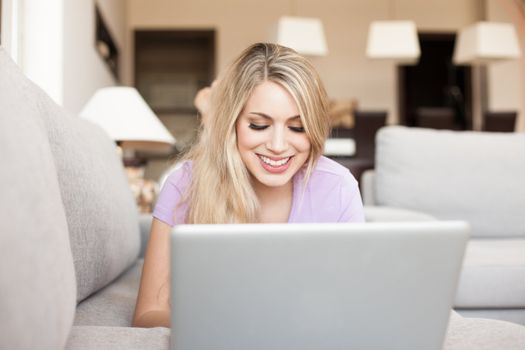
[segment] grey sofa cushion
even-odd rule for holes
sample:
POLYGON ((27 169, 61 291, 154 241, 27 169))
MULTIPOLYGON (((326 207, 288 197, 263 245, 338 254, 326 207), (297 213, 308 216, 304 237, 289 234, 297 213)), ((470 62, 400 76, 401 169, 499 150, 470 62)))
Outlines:
POLYGON ((456 219, 469 221, 472 227, 472 237, 525 237, 525 181, 525 134, 442 131, 394 126, 381 129, 377 135, 376 180, 375 195, 378 205, 397 207, 425 212, 439 219, 456 219))
POLYGON ((170 333, 170 329, 161 327, 155 328, 108 327, 86 326, 74 326, 72 331, 65 350, 161 350, 169 350, 170 333))
POLYGON ((69 228, 71 244, 77 277, 77 301, 81 301, 94 292, 105 286, 135 261, 140 250, 140 239, 137 208, 131 193, 115 144, 101 128, 83 119, 69 115, 48 98, 40 98, 40 111, 48 131, 48 135, 56 166, 61 193, 69 228))
POLYGON ((470 319, 464 318, 452 311, 443 348, 445 350, 520 350, 525 349, 525 327, 508 322, 496 320, 480 319, 470 319))
POLYGON ((477 239, 469 241, 465 254, 464 264, 462 269, 455 302, 455 307, 464 308, 525 308, 525 239, 477 239))
POLYGON ((517 324, 525 326, 525 308, 509 309, 470 309, 454 308, 455 311, 463 317, 468 318, 480 318, 500 320, 517 324))
POLYGON ((131 325, 139 287, 143 263, 143 259, 139 259, 133 266, 122 274, 119 278, 109 285, 95 293, 90 297, 80 303, 77 307, 74 324, 80 326, 104 326, 125 327, 131 325))
POLYGON ((0 348, 5 349, 63 349, 73 322, 76 288, 73 261, 71 253, 66 220, 53 159, 43 123, 38 114, 33 84, 26 79, 0 47, 0 157, 2 164, 0 177, 0 348))
POLYGON ((430 215, 423 213, 411 210, 395 208, 388 207, 370 206, 364 206, 365 222, 394 222, 417 221, 435 221, 436 219, 430 215))
POLYGON ((143 258, 144 257, 148 242, 149 241, 150 231, 152 224, 152 220, 153 218, 151 214, 141 214, 139 217, 140 230, 141 238, 141 248, 140 252, 139 257, 143 258))

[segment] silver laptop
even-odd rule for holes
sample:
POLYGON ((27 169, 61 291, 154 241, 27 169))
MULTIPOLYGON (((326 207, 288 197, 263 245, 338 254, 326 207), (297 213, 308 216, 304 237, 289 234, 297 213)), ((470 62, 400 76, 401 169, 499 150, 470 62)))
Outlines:
POLYGON ((436 222, 414 223, 223 225, 177 225, 172 232, 171 293, 172 336, 171 345, 173 350, 259 350, 404 349, 441 349, 443 343, 469 230, 468 224, 461 222, 436 222))

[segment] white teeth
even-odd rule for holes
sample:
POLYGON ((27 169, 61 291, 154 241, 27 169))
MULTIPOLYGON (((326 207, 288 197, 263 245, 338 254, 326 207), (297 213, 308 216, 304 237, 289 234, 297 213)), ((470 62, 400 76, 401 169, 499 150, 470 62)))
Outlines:
POLYGON ((289 161, 290 157, 281 159, 282 160, 275 161, 267 157, 260 155, 259 154, 260 159, 265 163, 271 166, 276 167, 281 166, 285 164, 289 161))

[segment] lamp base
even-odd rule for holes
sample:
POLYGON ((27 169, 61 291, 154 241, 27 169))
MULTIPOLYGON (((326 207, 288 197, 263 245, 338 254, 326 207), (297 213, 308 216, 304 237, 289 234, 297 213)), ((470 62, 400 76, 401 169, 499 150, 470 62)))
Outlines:
POLYGON ((140 213, 151 213, 158 193, 158 185, 152 180, 144 179, 146 160, 135 158, 126 158, 123 159, 125 170, 131 190, 140 213))

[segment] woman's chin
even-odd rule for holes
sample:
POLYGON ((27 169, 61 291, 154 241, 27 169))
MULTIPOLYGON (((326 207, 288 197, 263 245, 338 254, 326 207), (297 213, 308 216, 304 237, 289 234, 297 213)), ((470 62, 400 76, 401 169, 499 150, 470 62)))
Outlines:
POLYGON ((254 178, 257 183, 265 187, 276 188, 284 186, 290 183, 292 176, 291 176, 287 174, 257 174, 254 178))

